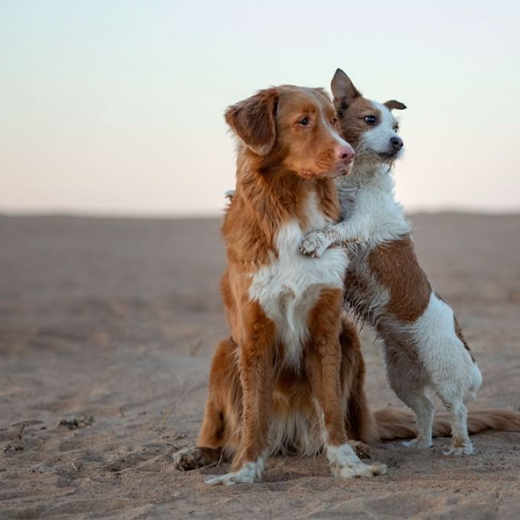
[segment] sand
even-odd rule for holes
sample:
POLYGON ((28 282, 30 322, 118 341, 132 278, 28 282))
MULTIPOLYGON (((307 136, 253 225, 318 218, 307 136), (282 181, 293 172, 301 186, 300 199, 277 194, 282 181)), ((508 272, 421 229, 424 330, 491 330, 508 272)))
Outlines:
MULTIPOLYGON (((520 433, 495 433, 475 436, 476 456, 449 459, 441 454, 450 442, 442 438, 431 450, 409 451, 396 442, 373 446, 374 459, 388 464, 388 475, 368 480, 333 479, 324 458, 271 458, 263 484, 211 488, 203 482, 206 475, 226 471, 226 466, 181 473, 173 468, 172 453, 195 442, 201 419, 211 352, 217 340, 227 334, 217 283, 225 261, 218 220, 157 220, 0 217, 0 519, 98 519, 257 518, 265 519, 328 518, 377 519, 520 518, 520 433)), ((520 402, 520 216, 441 215, 413 215, 418 254, 439 291, 452 303, 485 377, 475 408, 498 407, 517 409, 520 402)), ((401 406, 386 384, 380 349, 367 329, 362 335, 368 370, 368 394, 372 407, 401 406)))

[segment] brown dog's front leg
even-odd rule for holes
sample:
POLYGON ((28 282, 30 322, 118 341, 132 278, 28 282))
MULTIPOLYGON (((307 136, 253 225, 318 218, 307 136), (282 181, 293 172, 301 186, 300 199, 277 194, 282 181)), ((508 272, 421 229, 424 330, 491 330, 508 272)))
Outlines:
POLYGON ((307 368, 312 390, 317 402, 318 412, 322 419, 323 435, 326 453, 334 475, 348 478, 365 476, 369 477, 386 472, 386 468, 383 464, 366 465, 358 457, 348 442, 345 426, 345 411, 347 396, 342 394, 342 387, 340 378, 341 350, 339 339, 340 314, 341 310, 342 290, 329 289, 323 291, 318 302, 311 313, 309 326, 311 335, 307 368))

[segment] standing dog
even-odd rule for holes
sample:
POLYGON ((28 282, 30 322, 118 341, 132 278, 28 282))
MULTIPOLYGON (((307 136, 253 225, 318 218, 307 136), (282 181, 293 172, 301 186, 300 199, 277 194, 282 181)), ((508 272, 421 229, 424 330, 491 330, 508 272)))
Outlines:
POLYGON ((354 153, 350 145, 338 135, 336 112, 328 96, 320 89, 283 86, 264 90, 227 109, 225 119, 239 140, 237 151, 237 187, 224 219, 223 234, 226 243, 228 264, 221 286, 232 338, 219 344, 213 360, 209 396, 199 439, 199 447, 181 451, 175 455, 176 466, 188 468, 216 459, 225 448, 235 453, 231 473, 208 479, 209 484, 251 483, 260 480, 268 454, 290 446, 309 454, 324 448, 335 475, 345 477, 372 476, 385 471, 384 465, 366 465, 358 457, 348 442, 347 431, 365 429, 356 437, 375 438, 375 427, 363 394, 364 370, 356 334, 351 325, 341 320, 344 280, 348 259, 344 250, 330 249, 317 259, 300 255, 299 246, 307 232, 338 222, 340 212, 334 178, 348 173, 354 153))
POLYGON ((398 124, 391 111, 406 108, 401 102, 391 101, 382 104, 363 98, 345 73, 338 69, 332 81, 332 89, 342 134, 355 148, 356 157, 351 175, 338 181, 337 185, 343 210, 343 221, 307 235, 301 246, 302 253, 318 258, 330 250, 329 246, 357 243, 357 253, 352 256, 346 281, 346 302, 361 319, 369 322, 383 341, 389 382, 400 399, 414 411, 417 419, 418 437, 406 444, 410 446, 431 447, 434 406, 426 392, 429 388, 439 396, 449 415, 452 429, 452 448, 445 454, 469 454, 474 451, 468 434, 466 409, 463 400, 467 391, 475 396, 482 382, 482 376, 465 340, 451 308, 434 290, 416 257, 408 223, 402 208, 393 197, 394 183, 389 173, 394 161, 402 154, 403 142, 397 133, 398 124))

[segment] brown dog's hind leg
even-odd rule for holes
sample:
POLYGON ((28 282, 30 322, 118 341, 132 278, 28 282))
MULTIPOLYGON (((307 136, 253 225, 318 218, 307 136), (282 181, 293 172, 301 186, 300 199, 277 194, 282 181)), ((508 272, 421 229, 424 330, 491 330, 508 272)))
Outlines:
POLYGON ((358 334, 352 322, 343 316, 342 323, 342 330, 339 338, 342 354, 341 378, 343 387, 344 397, 347 401, 345 419, 348 438, 358 442, 350 442, 357 454, 362 458, 370 457, 370 448, 366 445, 379 440, 377 425, 373 414, 369 406, 365 391, 365 366, 358 334))
POLYGON ((241 397, 236 388, 239 383, 239 374, 236 366, 235 355, 236 344, 229 338, 220 342, 215 351, 209 381, 209 394, 198 439, 196 446, 182 449, 174 455, 174 463, 176 468, 183 471, 191 470, 210 465, 215 465, 224 460, 228 460, 233 448, 230 438, 229 426, 231 415, 241 415, 239 410, 240 406, 236 401, 241 397))

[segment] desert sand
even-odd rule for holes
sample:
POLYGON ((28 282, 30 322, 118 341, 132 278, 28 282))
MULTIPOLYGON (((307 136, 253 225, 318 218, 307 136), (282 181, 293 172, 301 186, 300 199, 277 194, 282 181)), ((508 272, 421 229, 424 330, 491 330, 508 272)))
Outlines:
MULTIPOLYGON (((372 479, 344 480, 332 477, 324 458, 271 458, 262 484, 212 488, 204 483, 206 475, 224 472, 227 466, 182 473, 173 468, 172 453, 195 442, 206 396, 206 381, 213 347, 227 332, 217 284, 225 260, 218 219, 182 220, 101 219, 54 217, 0 217, 0 519, 179 519, 183 518, 334 519, 520 519, 520 433, 488 433, 473 438, 477 454, 463 459, 442 456, 450 440, 438 439, 430 450, 410 451, 397 442, 373 445, 373 459, 388 464, 388 475, 372 479)), ((439 215, 412 215, 419 258, 438 289, 453 305, 485 378, 478 401, 469 408, 502 407, 516 410, 520 404, 520 216, 439 215)), ((401 405, 386 383, 380 349, 369 330, 362 330, 362 341, 368 369, 367 389, 372 408, 401 405)))

